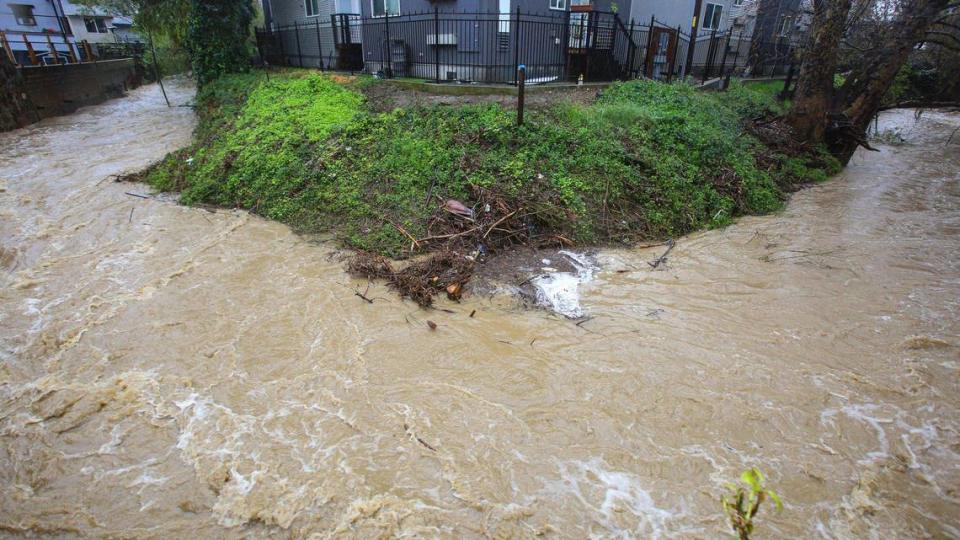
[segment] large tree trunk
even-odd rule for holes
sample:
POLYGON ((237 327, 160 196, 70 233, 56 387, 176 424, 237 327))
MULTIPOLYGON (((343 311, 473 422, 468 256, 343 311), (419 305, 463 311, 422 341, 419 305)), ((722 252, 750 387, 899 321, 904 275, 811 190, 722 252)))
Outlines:
POLYGON ((818 143, 824 140, 827 127, 827 120, 831 107, 839 46, 844 33, 846 20, 851 7, 851 0, 814 0, 814 18, 808 43, 803 53, 801 68, 794 96, 794 103, 788 121, 802 139, 809 142, 818 143))
POLYGON ((844 163, 848 161, 857 147, 864 139, 867 128, 883 105, 883 101, 902 67, 907 61, 916 44, 922 41, 931 25, 949 4, 951 0, 914 0, 901 8, 901 15, 890 25, 888 34, 883 38, 883 46, 874 51, 860 63, 848 77, 840 96, 844 98, 838 104, 841 122, 829 137, 829 144, 833 153, 844 163))

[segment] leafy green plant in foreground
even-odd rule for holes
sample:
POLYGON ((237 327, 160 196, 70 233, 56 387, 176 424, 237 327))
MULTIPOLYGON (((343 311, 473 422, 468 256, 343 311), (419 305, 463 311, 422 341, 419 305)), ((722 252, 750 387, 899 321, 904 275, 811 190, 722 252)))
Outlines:
POLYGON ((742 485, 731 484, 727 486, 728 492, 721 496, 721 503, 737 539, 742 540, 748 540, 754 529, 754 520, 762 503, 768 498, 773 500, 778 511, 782 508, 782 503, 777 493, 765 487, 765 478, 759 469, 754 467, 741 473, 740 478, 742 485))

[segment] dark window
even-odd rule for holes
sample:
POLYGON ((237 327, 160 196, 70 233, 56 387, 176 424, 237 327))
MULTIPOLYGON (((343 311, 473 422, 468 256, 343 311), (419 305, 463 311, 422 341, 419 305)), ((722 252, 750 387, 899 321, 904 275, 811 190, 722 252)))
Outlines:
POLYGON ((706 6, 703 23, 703 28, 708 30, 719 29, 722 15, 722 5, 708 3, 706 6))
POLYGON ((34 6, 21 4, 10 4, 10 7, 18 24, 24 26, 36 26, 37 24, 33 11, 34 6))
POLYGON ((84 21, 86 28, 87 32, 92 33, 108 33, 106 22, 104 18, 96 17, 84 17, 84 21))
POLYGON ((394 16, 398 16, 400 12, 399 0, 372 0, 372 12, 374 17, 382 17, 386 15, 394 16))

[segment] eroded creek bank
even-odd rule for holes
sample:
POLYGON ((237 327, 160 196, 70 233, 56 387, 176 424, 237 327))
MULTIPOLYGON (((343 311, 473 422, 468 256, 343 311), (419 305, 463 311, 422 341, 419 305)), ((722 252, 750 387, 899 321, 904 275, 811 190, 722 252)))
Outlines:
MULTIPOLYGON (((383 533, 449 537, 532 536, 726 537, 717 495, 746 466, 760 466, 787 503, 782 514, 762 513, 758 538, 960 537, 960 387, 960 155, 958 141, 944 145, 960 117, 927 112, 915 126, 912 111, 891 113, 882 122, 902 125, 911 143, 857 155, 848 170, 828 183, 796 194, 786 211, 680 239, 664 271, 648 269, 663 248, 599 252, 600 268, 580 291, 582 306, 593 318, 581 326, 547 312, 516 309, 512 300, 473 298, 428 315, 439 327, 429 330, 424 312, 374 285, 372 305, 362 301, 330 248, 303 241, 285 227, 238 212, 201 210, 126 195, 146 188, 111 182, 110 175, 141 167, 187 141, 194 121, 190 108, 166 109, 157 87, 147 86, 117 100, 0 136, 0 281, 0 530, 65 536, 130 534, 143 537, 372 536, 383 533)), ((180 104, 191 98, 183 87, 173 93, 180 104)))

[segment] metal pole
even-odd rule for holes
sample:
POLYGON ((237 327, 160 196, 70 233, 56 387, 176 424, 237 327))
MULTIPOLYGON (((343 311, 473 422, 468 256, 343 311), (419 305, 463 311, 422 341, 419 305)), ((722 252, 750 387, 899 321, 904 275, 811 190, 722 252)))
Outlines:
MULTIPOLYGON (((516 11, 516 15, 514 35, 514 65, 519 67, 519 48, 520 44, 519 40, 520 32, 520 7, 518 6, 516 11)), ((514 84, 517 85, 518 83, 519 69, 515 74, 514 84)))
POLYGON ((715 40, 716 36, 716 29, 713 29, 710 36, 710 42, 708 46, 707 56, 705 60, 706 64, 704 70, 702 81, 704 83, 708 80, 712 72, 713 62, 716 50, 715 40))
POLYGON ((688 76, 692 72, 692 68, 699 24, 699 16, 702 5, 702 0, 696 0, 691 26, 690 39, 687 54, 686 64, 684 72, 684 76, 688 76))
POLYGON ((434 4, 434 52, 435 74, 436 83, 440 83, 440 69, 439 54, 440 50, 439 41, 439 19, 438 6, 434 4))
POLYGON ((644 64, 644 72, 646 77, 652 77, 653 73, 653 63, 655 59, 656 51, 652 51, 653 43, 653 37, 655 25, 655 15, 652 15, 649 27, 648 28, 648 39, 646 47, 646 56, 644 64))
MULTIPOLYGON (((321 35, 319 24, 319 16, 315 21, 315 25, 317 41, 318 48, 319 64, 320 71, 324 71, 322 46, 321 35)), ((331 27, 331 33, 333 30, 331 27)))
POLYGON ((517 117, 517 125, 519 126, 523 125, 524 106, 525 94, 525 66, 520 64, 517 68, 518 88, 517 117))
POLYGON ((724 73, 726 64, 726 60, 729 53, 730 47, 730 40, 732 31, 728 31, 725 45, 723 51, 718 77, 722 80, 724 76, 724 73))
POLYGON ((277 39, 279 46, 280 50, 280 54, 282 61, 282 65, 288 65, 287 57, 284 46, 283 30, 283 26, 277 26, 277 39))
POLYGON ((633 38, 635 27, 635 20, 631 18, 628 36, 629 41, 628 44, 628 61, 627 72, 628 78, 633 78, 633 68, 636 52, 636 46, 633 38))
POLYGON ((672 82, 676 69, 676 59, 678 52, 679 45, 679 41, 681 34, 681 27, 679 24, 673 37, 674 43, 673 54, 670 60, 667 82, 672 82))
POLYGON ((159 65, 157 58, 155 46, 154 42, 152 38, 152 34, 148 34, 148 38, 150 42, 154 64, 155 70, 155 75, 164 97, 166 103, 169 109, 171 106, 162 81, 159 65))
POLYGON ((393 78, 392 63, 392 45, 390 37, 389 24, 389 6, 385 5, 385 14, 384 12, 385 20, 386 44, 386 63, 385 76, 388 78, 393 78))
MULTIPOLYGON (((739 58, 739 52, 742 45, 742 31, 738 34, 737 45, 734 60, 731 69, 731 73, 735 72, 737 67, 737 63, 739 58)), ((728 75, 728 83, 729 81, 729 73, 728 75)))
POLYGON ((570 76, 570 21, 571 13, 569 10, 564 12, 564 30, 562 34, 563 36, 563 50, 565 51, 564 60, 564 78, 569 81, 571 77, 570 76))

